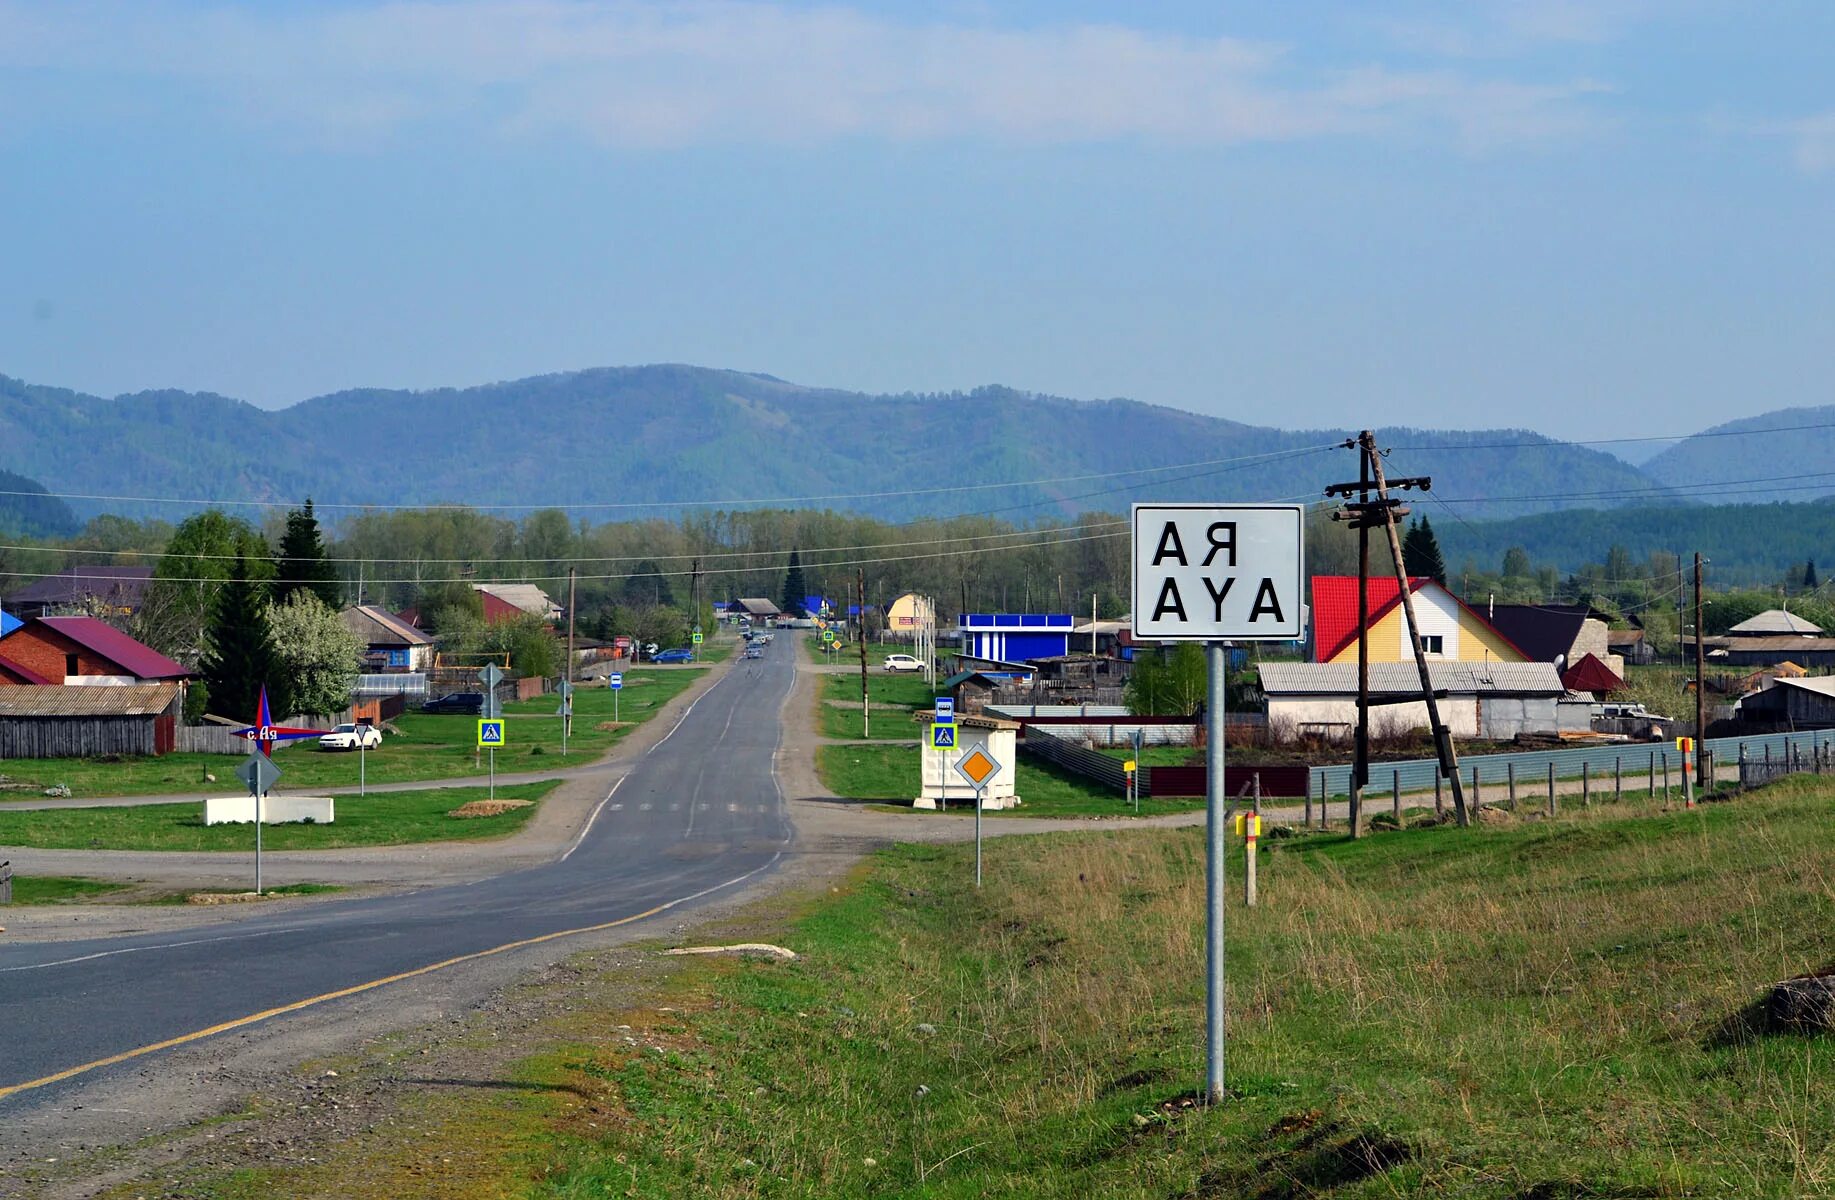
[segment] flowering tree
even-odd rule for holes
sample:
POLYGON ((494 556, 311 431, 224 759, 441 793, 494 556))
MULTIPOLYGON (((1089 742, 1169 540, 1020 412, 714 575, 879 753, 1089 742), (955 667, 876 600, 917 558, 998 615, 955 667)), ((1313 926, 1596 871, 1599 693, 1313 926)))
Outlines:
POLYGON ((334 714, 349 705, 353 678, 359 671, 362 646, 356 635, 345 626, 338 613, 309 590, 297 591, 269 609, 268 619, 280 672, 287 678, 286 694, 293 712, 321 715, 334 714))

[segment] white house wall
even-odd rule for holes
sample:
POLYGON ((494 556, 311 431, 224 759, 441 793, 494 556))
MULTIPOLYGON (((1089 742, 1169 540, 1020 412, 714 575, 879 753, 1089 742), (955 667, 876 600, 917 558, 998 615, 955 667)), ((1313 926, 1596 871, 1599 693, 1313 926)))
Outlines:
MULTIPOLYGON (((1357 714, 1355 698, 1315 697, 1289 699, 1268 697, 1268 716, 1270 725, 1284 734, 1290 730, 1296 735, 1308 732, 1308 726, 1338 726, 1347 731, 1355 726, 1357 714)), ((1373 706, 1370 711, 1372 736, 1400 735, 1416 729, 1427 729, 1430 725, 1424 701, 1408 703, 1373 706)), ((1474 697, 1449 697, 1438 702, 1441 715, 1454 737, 1474 737, 1478 735, 1478 707, 1474 697)))
MULTIPOLYGON (((1429 586, 1414 593, 1413 600, 1423 636, 1440 636, 1443 640, 1441 653, 1428 656, 1456 660, 1460 659, 1460 637, 1459 608, 1457 600, 1444 590, 1429 586)), ((1406 609, 1398 607, 1402 651, 1404 661, 1412 657, 1406 609)))

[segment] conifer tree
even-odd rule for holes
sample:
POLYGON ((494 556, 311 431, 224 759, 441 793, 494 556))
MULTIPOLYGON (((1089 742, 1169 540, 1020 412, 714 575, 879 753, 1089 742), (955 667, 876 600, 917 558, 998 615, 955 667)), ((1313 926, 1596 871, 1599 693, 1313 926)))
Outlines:
POLYGON ((1805 591, 1814 591, 1819 585, 1813 559, 1806 562, 1803 587, 1805 591))
POLYGON ((330 562, 313 509, 312 502, 308 496, 302 509, 289 510, 279 552, 278 570, 274 587, 274 603, 283 603, 296 593, 308 590, 334 611, 340 608, 342 587, 334 564, 330 562))
POLYGON ((285 694, 285 682, 276 671, 277 659, 270 629, 265 585, 252 578, 245 555, 237 553, 230 576, 214 597, 206 637, 206 649, 198 669, 207 686, 211 709, 216 715, 252 722, 256 715, 259 693, 264 684, 268 687, 271 711, 277 720, 288 711, 290 698, 285 694))
POLYGON ((799 617, 804 615, 804 603, 808 593, 798 549, 793 549, 789 557, 784 584, 781 605, 784 612, 792 616, 799 617))
POLYGON ((1446 569, 1440 549, 1426 517, 1422 517, 1408 527, 1402 546, 1405 572, 1410 578, 1427 577, 1444 586, 1446 581, 1446 569))

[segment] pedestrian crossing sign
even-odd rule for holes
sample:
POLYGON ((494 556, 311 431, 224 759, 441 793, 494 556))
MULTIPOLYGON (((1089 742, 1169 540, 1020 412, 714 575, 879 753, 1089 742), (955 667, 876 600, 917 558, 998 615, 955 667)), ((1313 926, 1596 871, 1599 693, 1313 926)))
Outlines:
POLYGON ((956 747, 956 726, 952 724, 939 724, 931 726, 931 744, 934 749, 952 749, 956 747))
POLYGON ((487 719, 478 720, 478 748, 488 748, 501 747, 506 744, 504 723, 502 719, 487 719))

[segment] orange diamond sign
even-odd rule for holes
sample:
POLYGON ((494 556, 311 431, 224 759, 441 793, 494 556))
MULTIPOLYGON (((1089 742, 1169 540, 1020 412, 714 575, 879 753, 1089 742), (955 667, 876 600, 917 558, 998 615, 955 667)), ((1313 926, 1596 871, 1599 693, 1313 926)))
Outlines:
POLYGON ((983 788, 1001 769, 1001 764, 980 747, 971 750, 954 763, 954 770, 978 788, 983 788))

